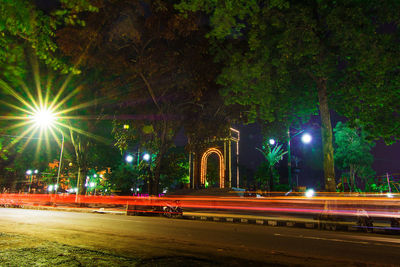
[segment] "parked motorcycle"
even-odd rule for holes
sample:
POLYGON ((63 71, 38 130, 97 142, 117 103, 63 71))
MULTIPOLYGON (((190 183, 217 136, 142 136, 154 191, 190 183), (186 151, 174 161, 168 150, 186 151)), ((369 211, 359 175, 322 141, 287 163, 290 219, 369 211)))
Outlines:
POLYGON ((179 200, 176 200, 172 202, 167 202, 165 206, 163 206, 163 215, 168 218, 182 216, 183 212, 181 205, 179 200))

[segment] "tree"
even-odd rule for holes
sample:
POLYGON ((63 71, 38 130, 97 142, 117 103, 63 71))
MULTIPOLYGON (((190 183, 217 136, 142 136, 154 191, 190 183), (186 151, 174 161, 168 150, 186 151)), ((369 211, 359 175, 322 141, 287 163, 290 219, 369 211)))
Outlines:
POLYGON ((134 164, 122 163, 120 165, 113 169, 111 173, 106 176, 107 181, 110 185, 111 189, 120 194, 125 195, 131 195, 136 192, 137 188, 139 188, 144 184, 146 180, 146 176, 148 175, 147 170, 148 168, 143 161, 138 165, 134 164))
POLYGON ((54 33, 57 28, 64 24, 77 24, 84 25, 84 21, 80 17, 81 12, 93 12, 97 10, 89 1, 83 0, 61 0, 57 6, 50 10, 47 10, 55 5, 49 4, 46 6, 39 6, 35 1, 21 0, 13 1, 1 1, 0 6, 0 69, 1 77, 10 80, 20 79, 27 67, 24 49, 29 48, 33 49, 33 53, 43 62, 55 69, 65 72, 77 71, 76 69, 64 63, 60 57, 55 57, 54 54, 58 47, 54 41, 54 33))
POLYGON ((183 147, 171 147, 166 155, 166 160, 162 161, 160 180, 160 185, 163 190, 168 189, 166 190, 170 191, 182 188, 184 185, 190 183, 189 174, 189 166, 188 157, 183 147))
MULTIPOLYGON (((62 0, 52 3, 43 4, 39 1, 15 0, 17 1, 2 1, 0 4, 0 33, 1 37, 0 46, 0 78, 2 93, 2 100, 5 101, 13 97, 18 99, 20 103, 16 105, 7 105, 5 110, 9 113, 10 107, 18 110, 18 106, 22 104, 26 109, 26 104, 32 100, 34 93, 30 92, 31 88, 26 86, 26 80, 33 76, 33 83, 37 89, 38 93, 36 97, 41 98, 42 96, 51 97, 54 92, 48 87, 52 83, 49 78, 46 85, 42 80, 43 76, 39 71, 40 64, 44 64, 51 69, 65 74, 70 73, 76 74, 79 73, 78 69, 71 65, 65 63, 62 57, 58 52, 58 48, 55 42, 55 30, 66 25, 85 25, 82 13, 93 12, 97 10, 89 1, 83 0, 62 0), (46 86, 46 94, 40 90, 46 86)), ((14 104, 16 99, 8 103, 14 104)), ((40 102, 45 99, 35 99, 40 102)), ((7 116, 3 116, 2 119, 7 119, 7 116)), ((4 124, 8 124, 7 120, 4 124)))
POLYGON ((258 117, 268 121, 275 121, 276 97, 283 99, 289 106, 283 109, 283 114, 302 114, 309 107, 318 105, 320 117, 324 159, 325 188, 329 191, 335 191, 335 181, 332 130, 330 115, 330 110, 335 109, 353 120, 357 119, 364 120, 375 137, 382 136, 393 138, 400 136, 400 129, 398 121, 389 121, 390 114, 398 116, 399 84, 398 70, 399 62, 399 52, 397 39, 399 15, 396 11, 400 5, 399 1, 369 1, 367 5, 364 1, 290 1, 286 0, 268 1, 218 1, 184 0, 177 8, 188 11, 204 11, 210 18, 211 29, 208 35, 213 43, 217 58, 223 62, 225 67, 218 80, 224 87, 222 92, 227 98, 229 103, 239 103, 247 108, 251 117, 258 117), (381 29, 392 24, 393 32, 386 32, 381 29), (291 104, 300 100, 301 106, 291 104), (382 92, 378 90, 384 90, 388 96, 382 92))
POLYGON ((204 66, 213 60, 208 54, 202 33, 197 32, 198 24, 195 16, 183 17, 173 7, 174 1, 99 1, 99 13, 90 15, 84 28, 70 27, 57 32, 58 42, 64 54, 70 58, 72 62, 78 62, 87 70, 96 70, 109 79, 109 83, 103 85, 101 92, 105 96, 116 101, 121 100, 114 109, 112 114, 116 121, 114 133, 118 139, 118 144, 123 151, 128 147, 126 141, 132 141, 139 142, 143 148, 156 155, 154 162, 155 166, 150 179, 150 194, 157 194, 159 183, 162 163, 168 150, 172 146, 174 137, 183 125, 183 121, 189 111, 197 104, 197 100, 207 89, 206 84, 210 82, 210 72, 204 66), (129 129, 123 129, 124 124, 129 125, 129 129))
POLYGON ((334 129, 335 137, 335 162, 338 168, 348 172, 350 190, 357 190, 357 178, 363 180, 365 186, 368 184, 368 179, 375 174, 371 167, 373 160, 373 155, 371 154, 371 150, 375 143, 367 140, 367 135, 362 128, 355 128, 349 127, 347 123, 338 122, 334 129))
POLYGON ((282 147, 284 145, 275 145, 271 150, 271 146, 267 143, 268 141, 264 144, 262 149, 256 148, 258 150, 262 153, 265 158, 266 162, 261 167, 266 169, 268 176, 264 178, 265 177, 261 177, 260 178, 258 174, 258 179, 263 178, 267 180, 267 184, 269 184, 269 190, 274 190, 274 186, 278 185, 279 183, 279 175, 276 170, 275 167, 278 162, 282 160, 284 155, 289 152, 283 150, 282 147))

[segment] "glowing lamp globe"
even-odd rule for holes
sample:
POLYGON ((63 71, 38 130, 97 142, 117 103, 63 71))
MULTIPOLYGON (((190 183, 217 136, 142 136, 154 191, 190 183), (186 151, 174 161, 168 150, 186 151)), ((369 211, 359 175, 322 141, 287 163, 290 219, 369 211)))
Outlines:
POLYGON ((143 155, 143 160, 148 161, 150 160, 150 155, 147 153, 143 155))
POLYGON ((269 144, 271 145, 275 145, 275 140, 273 139, 269 139, 269 144))
POLYGON ((41 109, 36 111, 31 117, 32 122, 39 127, 46 128, 52 125, 56 119, 56 117, 54 113, 50 110, 45 108, 41 108, 41 109))
POLYGON ((315 195, 315 191, 313 189, 309 189, 305 192, 305 196, 309 198, 311 198, 315 195))
POLYGON ((301 139, 303 143, 307 144, 311 142, 312 140, 312 136, 310 134, 306 133, 302 135, 301 139))
POLYGON ((131 155, 127 155, 125 159, 127 161, 125 162, 131 163, 133 160, 133 156, 131 155))

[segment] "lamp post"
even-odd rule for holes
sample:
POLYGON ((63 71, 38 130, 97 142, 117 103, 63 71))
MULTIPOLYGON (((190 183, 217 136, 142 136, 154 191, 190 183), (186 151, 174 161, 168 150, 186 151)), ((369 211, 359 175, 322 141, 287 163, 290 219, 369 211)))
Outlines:
MULTIPOLYGON (((46 129, 52 127, 57 118, 56 114, 54 114, 54 111, 49 108, 45 107, 41 107, 40 109, 35 110, 35 112, 30 116, 30 120, 39 127, 43 129, 46 129)), ((58 167, 57 182, 54 186, 54 189, 55 193, 57 192, 60 174, 61 169, 63 152, 64 144, 64 136, 63 131, 59 130, 62 136, 62 140, 61 147, 59 165, 58 167)))
MULTIPOLYGON (((291 140, 298 135, 303 133, 302 138, 301 136, 301 141, 306 144, 310 143, 312 141, 312 137, 310 134, 306 133, 305 134, 303 129, 292 136, 290 134, 290 129, 288 129, 287 133, 288 139, 287 137, 288 163, 288 183, 290 188, 292 188, 292 177, 291 158, 291 140)), ((273 138, 269 139, 269 144, 273 146, 274 144, 275 146, 276 142, 273 138)))
POLYGON ((60 131, 62 136, 62 142, 61 146, 60 157, 58 169, 57 180, 55 188, 55 193, 57 193, 59 180, 61 168, 63 152, 64 144, 64 135, 62 131, 60 131))
POLYGON ((147 186, 148 188, 148 194, 150 195, 152 191, 152 186, 151 169, 151 158, 150 154, 146 153, 143 156, 143 161, 144 159, 147 163, 148 161, 148 182, 147 180, 148 186, 147 186))
POLYGON ((32 192, 31 191, 31 188, 33 176, 33 174, 37 175, 39 171, 37 169, 33 171, 29 169, 29 170, 26 171, 26 174, 29 175, 30 179, 30 185, 29 183, 28 193, 32 192))
POLYGON ((303 133, 302 138, 301 136, 301 141, 306 144, 310 143, 312 140, 312 138, 310 134, 306 133, 304 133, 304 130, 299 131, 299 132, 292 136, 290 134, 290 130, 289 128, 287 133, 288 135, 288 175, 288 179, 289 187, 292 188, 293 186, 292 181, 292 177, 291 158, 291 139, 303 133))
POLYGON ((33 174, 32 169, 31 171, 30 169, 26 171, 26 174, 29 175, 30 181, 28 191, 29 194, 31 190, 32 178, 32 172, 33 174))

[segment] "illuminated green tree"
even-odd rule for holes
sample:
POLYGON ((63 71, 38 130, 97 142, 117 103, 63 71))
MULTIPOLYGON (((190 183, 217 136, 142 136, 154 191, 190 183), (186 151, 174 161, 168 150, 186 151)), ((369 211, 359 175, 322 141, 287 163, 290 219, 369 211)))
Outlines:
POLYGON ((266 161, 266 162, 261 165, 256 175, 256 179, 263 185, 268 185, 270 190, 274 190, 274 187, 279 184, 279 174, 276 168, 276 164, 283 159, 283 156, 289 152, 283 150, 282 145, 276 145, 272 147, 267 142, 263 145, 263 149, 255 148, 262 153, 266 161), (264 174, 267 177, 263 177, 264 174))
POLYGON ((346 124, 339 121, 334 129, 335 137, 335 161, 337 168, 348 172, 348 175, 350 190, 357 190, 357 178, 363 181, 366 186, 369 181, 375 174, 371 167, 373 161, 373 157, 371 150, 374 145, 374 143, 366 139, 367 136, 361 128, 351 128, 346 124))

